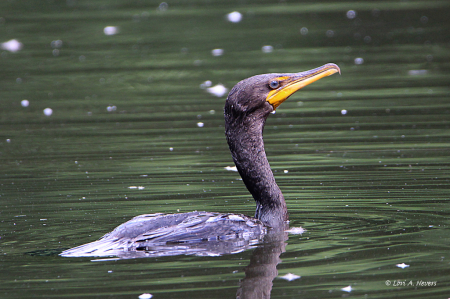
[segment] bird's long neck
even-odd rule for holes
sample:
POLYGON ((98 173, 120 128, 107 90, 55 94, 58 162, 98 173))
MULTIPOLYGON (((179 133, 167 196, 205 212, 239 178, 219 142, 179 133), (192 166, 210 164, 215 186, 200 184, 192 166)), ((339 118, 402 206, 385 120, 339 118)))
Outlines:
POLYGON ((265 224, 272 227, 278 227, 288 219, 286 204, 280 189, 276 183, 265 152, 263 139, 262 135, 266 117, 254 117, 234 118, 232 117, 226 121, 226 133, 227 139, 232 156, 236 166, 247 188, 253 196, 256 202, 257 206, 255 214, 255 218, 259 219, 265 224))

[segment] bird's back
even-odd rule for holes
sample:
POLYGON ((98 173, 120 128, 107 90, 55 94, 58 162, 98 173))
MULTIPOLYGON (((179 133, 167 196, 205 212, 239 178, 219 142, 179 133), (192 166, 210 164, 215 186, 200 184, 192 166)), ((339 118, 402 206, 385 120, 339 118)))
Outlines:
POLYGON ((67 257, 95 256, 99 257, 112 256, 130 256, 135 257, 152 255, 159 256, 183 254, 206 255, 219 255, 240 252, 257 243, 266 234, 266 229, 260 221, 243 215, 202 212, 195 211, 187 213, 173 214, 147 214, 138 216, 119 226, 112 231, 96 241, 63 251, 61 255, 67 257))

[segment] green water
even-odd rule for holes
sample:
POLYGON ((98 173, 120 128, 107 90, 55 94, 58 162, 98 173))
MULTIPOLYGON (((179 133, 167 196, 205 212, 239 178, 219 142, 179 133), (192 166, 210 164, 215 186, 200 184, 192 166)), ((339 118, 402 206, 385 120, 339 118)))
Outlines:
POLYGON ((0 2, 0 43, 16 38, 24 47, 16 53, 0 50, 0 298, 136 298, 143 293, 152 293, 154 298, 233 298, 246 280, 245 273, 257 259, 281 259, 265 286, 274 278, 270 298, 448 298, 450 293, 449 217, 450 143, 450 30, 448 1, 175 1, 160 5, 159 1, 42 1, 15 1, 0 2), (255 205, 236 173, 223 168, 233 164, 225 142, 222 111, 225 97, 215 97, 199 86, 208 79, 229 89, 239 80, 259 73, 303 71, 331 62, 339 64, 343 73, 318 81, 292 96, 267 121, 265 132, 266 150, 277 180, 287 201, 292 226, 306 228, 303 235, 294 235, 274 249, 266 246, 236 254, 217 257, 182 256, 92 263, 89 258, 62 258, 57 255, 61 250, 92 241, 135 215, 158 212, 171 213, 199 210, 253 214, 255 205), (243 19, 237 23, 226 21, 226 14, 239 10, 243 19), (302 277, 291 282, 280 278, 289 272, 302 277), (117 26, 118 34, 104 35, 105 26, 117 26), (212 49, 224 49, 223 56, 212 56, 212 49), (271 53, 262 52, 262 46, 273 46, 271 53), (52 108, 52 116, 44 116, 43 109, 52 108), (417 285, 417 281, 436 283, 430 286, 417 285), (346 17, 349 10, 357 12, 354 18, 346 17), (28 108, 20 105, 24 98, 30 102, 28 108), (403 269, 395 265, 404 263, 410 266, 403 269), (350 294, 341 289, 352 286, 350 294))

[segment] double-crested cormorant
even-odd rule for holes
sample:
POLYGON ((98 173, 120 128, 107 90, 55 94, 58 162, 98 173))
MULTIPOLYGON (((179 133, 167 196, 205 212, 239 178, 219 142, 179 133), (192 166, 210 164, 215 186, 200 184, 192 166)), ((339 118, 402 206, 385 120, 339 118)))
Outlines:
POLYGON ((276 73, 253 76, 236 84, 227 97, 224 110, 227 141, 235 164, 246 186, 256 202, 255 219, 243 215, 202 212, 194 212, 178 214, 154 214, 140 215, 121 225, 97 241, 63 251, 60 255, 69 257, 86 256, 120 256, 124 257, 133 252, 156 252, 158 256, 181 254, 211 255, 238 252, 247 248, 242 243, 251 244, 259 241, 266 232, 266 228, 283 229, 288 218, 285 200, 275 180, 265 153, 263 138, 263 130, 266 119, 278 106, 299 89, 324 77, 341 71, 336 64, 327 64, 318 68, 298 73, 276 73), (227 247, 227 240, 240 240, 227 247), (181 247, 175 244, 184 244, 181 247))

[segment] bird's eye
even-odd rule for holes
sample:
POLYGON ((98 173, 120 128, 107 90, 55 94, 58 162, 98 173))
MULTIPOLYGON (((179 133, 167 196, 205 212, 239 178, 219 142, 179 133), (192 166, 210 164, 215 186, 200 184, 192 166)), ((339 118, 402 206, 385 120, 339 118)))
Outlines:
POLYGON ((279 87, 279 82, 276 80, 274 80, 270 82, 270 87, 273 89, 275 89, 279 87))

